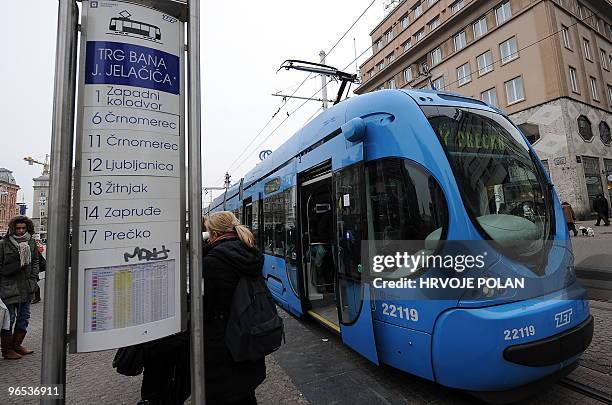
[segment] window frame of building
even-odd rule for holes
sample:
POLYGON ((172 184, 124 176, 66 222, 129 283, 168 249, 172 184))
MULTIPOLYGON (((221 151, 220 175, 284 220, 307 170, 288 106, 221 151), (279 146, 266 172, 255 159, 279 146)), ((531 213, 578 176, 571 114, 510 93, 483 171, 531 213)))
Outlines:
POLYGON ((488 30, 488 28, 486 16, 482 17, 472 24, 473 33, 474 35, 474 39, 477 39, 487 34, 488 30))
POLYGON ((366 71, 366 75, 369 77, 367 78, 372 78, 374 75, 374 69, 375 68, 371 69, 367 72, 366 71))
POLYGON ((428 24, 429 30, 432 31, 436 29, 436 28, 440 26, 440 18, 441 17, 437 16, 435 18, 431 20, 428 24))
POLYGON ((501 59, 501 66, 511 62, 519 57, 518 42, 516 35, 514 35, 503 42, 499 44, 499 47, 501 59), (504 50, 507 44, 508 55, 504 56, 504 50), (511 44, 514 44, 515 47, 514 52, 511 48, 511 44))
POLYGON ((456 69, 458 86, 460 87, 470 82, 471 82, 471 79, 470 63, 469 61, 464 64, 460 66, 456 69), (467 74, 466 74, 462 76, 460 72, 461 69, 462 73, 466 73, 465 70, 467 66, 467 74))
POLYGON ((414 34, 415 42, 418 42, 422 40, 423 39, 425 35, 424 31, 425 31, 423 27, 422 29, 421 29, 414 34))
POLYGON ((526 99, 524 85, 524 81, 522 75, 520 75, 503 83, 505 88, 507 105, 510 106, 523 101, 526 99), (522 95, 521 97, 517 97, 512 100, 510 98, 511 94, 514 96, 518 96, 517 88, 516 84, 519 79, 521 84, 520 89, 522 95), (512 94, 509 90, 508 85, 512 83, 512 94))
POLYGON ((422 3, 419 2, 419 3, 415 5, 412 9, 413 14, 413 18, 416 20, 418 18, 423 14, 422 3))
POLYGON ((432 66, 434 66, 442 62, 442 52, 440 47, 438 47, 432 51, 430 52, 431 58, 432 66))
POLYGON ((490 49, 477 56, 476 61, 477 61, 478 75, 480 77, 494 70, 494 66, 493 57, 491 50, 490 49), (481 57, 485 57, 485 58, 484 62, 487 63, 485 66, 481 67, 481 57), (489 60, 488 64, 486 58, 487 53, 489 56, 489 60))
POLYGON ((385 61, 383 60, 377 64, 376 63, 376 67, 379 72, 383 70, 385 67, 385 61))
POLYGON ((402 29, 406 29, 410 24, 409 18, 408 14, 401 19, 401 25, 402 29))
POLYGON ((412 42, 410 37, 409 39, 402 44, 402 47, 404 51, 405 52, 411 49, 412 47, 412 42))
POLYGON ((563 44, 566 49, 573 51, 571 44, 571 38, 569 34, 569 29, 567 26, 563 25, 562 24, 561 28, 563 44))
POLYGON ((592 129, 592 125, 589 119, 585 115, 581 115, 577 118, 578 132, 581 138, 586 142, 592 142, 594 137, 592 129))
POLYGON ((498 107, 499 105, 497 94, 496 87, 492 87, 492 88, 485 90, 481 92, 481 100, 487 103, 488 104, 498 107), (495 95, 493 96, 495 97, 491 97, 491 94, 495 95), (493 99, 495 100, 493 103, 493 99))
POLYGON ((597 80, 595 77, 591 76, 590 75, 589 80, 591 92, 591 96, 594 101, 598 102, 600 101, 597 88, 598 87, 597 80))
POLYGON ((576 69, 571 66, 569 66, 569 70, 570 82, 572 92, 577 93, 575 94, 580 94, 580 89, 576 69))
POLYGON ((393 29, 389 29, 384 35, 385 39, 387 42, 388 43, 393 40, 394 36, 393 31, 393 29))
POLYGON ((395 55, 394 52, 391 52, 391 53, 387 55, 386 59, 388 64, 390 65, 394 60, 395 59, 395 55))
POLYGON ((512 12, 511 8, 510 1, 506 1, 506 2, 502 4, 495 8, 495 15, 497 27, 505 23, 512 18, 512 12), (500 11, 502 12, 500 15, 500 11), (508 15, 506 15, 507 13, 508 11, 508 15))
POLYGON ((453 36, 454 49, 456 53, 457 52, 465 48, 467 44, 467 36, 465 30, 463 30, 453 36), (460 39, 459 41, 457 40, 460 39))
POLYGON ((612 139, 610 131, 610 127, 606 122, 602 120, 599 124, 599 133, 601 142, 606 146, 610 146, 612 141, 612 139))
POLYGON ((434 5, 434 4, 438 2, 438 0, 428 0, 427 3, 428 3, 428 7, 430 7, 434 5))
POLYGON ((405 69, 403 73, 404 81, 407 83, 411 82, 414 79, 411 67, 409 67, 405 69))
POLYGON ((608 101, 611 107, 612 107, 612 85, 607 85, 608 101))
POLYGON ((451 14, 455 14, 465 7, 465 1, 463 0, 458 0, 453 3, 450 5, 451 14))
POLYGON ((395 78, 391 78, 387 83, 388 88, 391 89, 396 89, 397 87, 396 83, 395 78))
POLYGON ((577 10, 578 16, 582 19, 586 18, 585 17, 584 9, 585 9, 584 5, 582 5, 579 1, 577 4, 577 10))
POLYGON ((445 86, 444 79, 444 75, 442 75, 436 78, 437 79, 432 80, 432 84, 435 89, 438 90, 444 90, 445 86))
POLYGON ((609 71, 608 59, 605 50, 601 49, 600 50, 600 54, 601 64, 603 69, 609 71))
POLYGON ((592 58, 590 42, 588 39, 584 38, 583 39, 583 50, 586 61, 587 60, 591 62, 593 62, 592 58))

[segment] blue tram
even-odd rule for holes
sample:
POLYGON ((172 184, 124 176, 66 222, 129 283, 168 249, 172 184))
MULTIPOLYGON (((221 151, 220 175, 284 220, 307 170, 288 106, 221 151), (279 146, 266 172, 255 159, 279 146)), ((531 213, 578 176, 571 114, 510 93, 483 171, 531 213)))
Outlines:
MULTIPOLYGON (((484 396, 500 393, 512 400, 512 393, 528 391, 573 370, 581 353, 589 346, 594 330, 585 290, 576 282, 570 241, 560 204, 545 170, 523 135, 500 111, 480 101, 455 94, 422 90, 384 90, 348 99, 320 114, 209 206, 208 211, 231 210, 253 231, 265 257, 264 277, 278 305, 296 316, 310 316, 340 335, 343 342, 376 364, 383 363, 447 386, 477 392, 484 396), (384 251, 394 241, 422 241, 434 245, 456 241, 476 241, 483 254, 484 267, 466 272, 475 277, 520 277, 525 280, 525 288, 465 287, 445 290, 444 296, 434 296, 418 288, 390 288, 366 270, 364 250, 384 251)), ((426 279, 444 274, 434 268, 410 272, 394 271, 385 273, 387 279, 426 279)))

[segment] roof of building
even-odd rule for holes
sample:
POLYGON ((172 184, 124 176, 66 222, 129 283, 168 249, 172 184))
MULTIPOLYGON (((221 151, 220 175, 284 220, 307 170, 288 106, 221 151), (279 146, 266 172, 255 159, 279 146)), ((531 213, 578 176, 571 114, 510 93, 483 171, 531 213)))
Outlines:
POLYGON ((16 184, 16 181, 11 171, 5 168, 0 168, 0 181, 3 182, 11 184, 16 184))

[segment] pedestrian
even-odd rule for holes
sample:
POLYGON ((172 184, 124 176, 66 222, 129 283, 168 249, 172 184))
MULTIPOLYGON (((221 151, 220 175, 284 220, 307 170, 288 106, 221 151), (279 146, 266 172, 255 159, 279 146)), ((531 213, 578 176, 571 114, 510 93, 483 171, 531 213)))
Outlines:
POLYGON ((578 236, 578 230, 576 229, 575 222, 575 215, 572 207, 567 201, 563 201, 561 205, 567 225, 569 229, 569 230, 573 231, 574 236, 578 236))
POLYGON ((31 303, 34 304, 41 302, 41 294, 40 287, 38 283, 40 280, 40 276, 39 278, 40 273, 45 272, 46 270, 46 259, 42 254, 44 251, 44 246, 41 241, 37 239, 36 241, 37 247, 39 254, 39 274, 37 277, 37 282, 35 288, 34 297, 31 303))
POLYGON ((593 203, 593 207, 597 214, 597 220, 595 226, 600 226, 600 222, 603 218, 604 226, 609 226, 610 222, 609 221, 609 214, 608 203, 603 194, 598 194, 593 203))
POLYGON ((14 360, 19 359, 24 355, 30 354, 34 352, 21 345, 26 335, 30 316, 30 303, 35 290, 36 282, 38 276, 39 254, 34 238, 34 224, 27 216, 16 216, 9 222, 7 234, 4 239, 0 240, 0 297, 8 309, 10 317, 10 324, 8 329, 2 329, 0 333, 2 354, 5 359, 14 360))
POLYGON ((249 229, 240 224, 234 214, 228 211, 214 213, 205 220, 204 228, 209 234, 209 239, 204 244, 204 256, 202 261, 204 284, 204 333, 206 403, 210 405, 221 404, 237 404, 244 405, 257 404, 255 389, 266 377, 265 359, 235 362, 225 342, 225 335, 227 323, 234 292, 242 275, 253 277, 261 275, 264 259, 262 253, 256 248, 253 235, 249 229))

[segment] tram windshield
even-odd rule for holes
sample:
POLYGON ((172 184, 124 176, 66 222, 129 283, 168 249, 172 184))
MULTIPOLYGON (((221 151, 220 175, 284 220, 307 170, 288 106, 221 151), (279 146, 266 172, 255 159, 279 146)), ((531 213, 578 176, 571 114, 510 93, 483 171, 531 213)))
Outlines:
POLYGON ((542 173, 537 166, 526 142, 517 129, 503 115, 474 109, 440 106, 423 108, 430 123, 445 148, 461 192, 464 204, 479 231, 502 247, 512 252, 512 256, 531 256, 542 251, 545 241, 549 238, 551 214, 546 182, 542 173))

